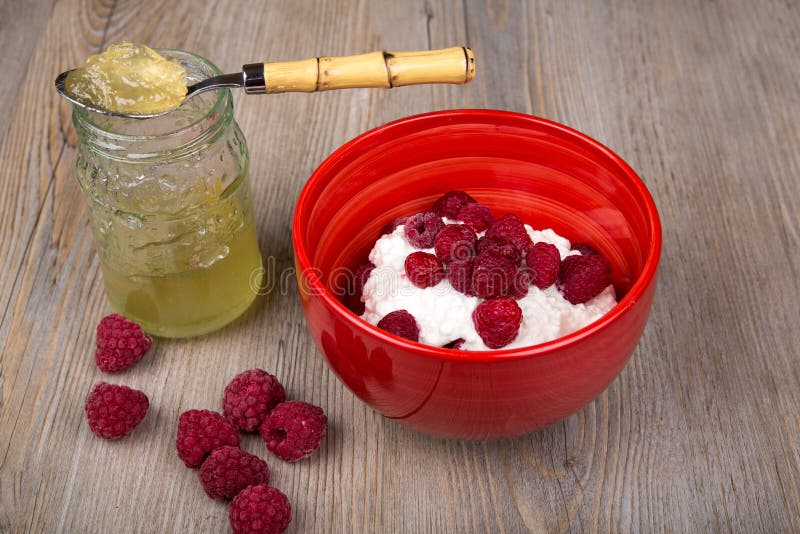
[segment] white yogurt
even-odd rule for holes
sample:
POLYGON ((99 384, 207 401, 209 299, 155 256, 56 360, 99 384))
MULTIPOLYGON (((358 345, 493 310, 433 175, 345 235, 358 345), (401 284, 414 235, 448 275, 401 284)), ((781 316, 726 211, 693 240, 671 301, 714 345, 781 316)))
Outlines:
MULTIPOLYGON (((419 342, 440 347, 459 338, 464 339, 463 350, 492 350, 485 345, 474 327, 472 313, 482 299, 457 292, 446 279, 431 287, 421 289, 412 284, 405 272, 405 260, 408 255, 419 250, 408 242, 404 234, 404 225, 400 225, 392 233, 380 236, 368 258, 375 266, 364 286, 362 299, 366 305, 362 318, 375 326, 389 312, 404 309, 414 316, 420 328, 419 342)), ((554 284, 544 291, 531 284, 527 295, 517 301, 522 311, 522 323, 517 337, 502 349, 530 346, 565 336, 593 322, 609 311, 617 303, 613 286, 608 287, 596 297, 584 304, 572 304, 561 295, 554 284)), ((562 258, 579 252, 571 250, 570 242, 550 229, 538 231, 524 225, 533 242, 547 242, 556 246, 562 258)), ((433 248, 422 251, 434 254, 433 248)), ((446 223, 456 222, 445 219, 446 223)))

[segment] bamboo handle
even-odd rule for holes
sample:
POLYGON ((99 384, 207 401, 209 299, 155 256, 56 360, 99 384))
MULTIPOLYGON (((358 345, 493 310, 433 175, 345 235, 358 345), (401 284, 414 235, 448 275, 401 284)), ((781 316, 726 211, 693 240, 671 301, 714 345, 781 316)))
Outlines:
POLYGON ((416 84, 437 83, 465 84, 472 80, 475 72, 475 61, 473 52, 467 47, 453 47, 439 50, 396 52, 377 51, 359 55, 340 57, 322 57, 293 61, 245 65, 245 91, 252 93, 310 92, 349 88, 389 88, 416 84), (264 69, 262 77, 247 73, 257 72, 256 66, 264 69))

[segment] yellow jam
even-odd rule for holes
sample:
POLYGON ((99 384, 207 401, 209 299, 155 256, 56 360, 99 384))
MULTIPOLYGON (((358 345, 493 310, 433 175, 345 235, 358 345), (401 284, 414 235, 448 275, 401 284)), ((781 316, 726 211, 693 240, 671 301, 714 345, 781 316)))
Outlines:
MULTIPOLYGON (((159 258, 159 264, 170 264, 174 267, 141 275, 122 271, 124 266, 103 261, 103 273, 106 292, 113 309, 140 324, 147 333, 163 337, 184 337, 198 335, 213 331, 225 325, 243 313, 255 299, 261 287, 264 275, 257 239, 255 224, 251 214, 246 214, 241 222, 242 226, 231 233, 224 231, 218 237, 218 248, 206 243, 202 257, 191 256, 191 250, 185 252, 178 244, 163 247, 163 257, 159 258)), ((228 214, 228 219, 236 219, 244 214, 228 214)), ((131 256, 131 262, 139 259, 131 256)))
POLYGON ((89 57, 85 66, 76 69, 68 75, 65 81, 65 90, 69 96, 93 108, 124 114, 155 114, 176 109, 183 101, 187 92, 187 77, 185 68, 177 62, 169 61, 150 48, 141 44, 123 43, 109 46, 104 52, 89 57))

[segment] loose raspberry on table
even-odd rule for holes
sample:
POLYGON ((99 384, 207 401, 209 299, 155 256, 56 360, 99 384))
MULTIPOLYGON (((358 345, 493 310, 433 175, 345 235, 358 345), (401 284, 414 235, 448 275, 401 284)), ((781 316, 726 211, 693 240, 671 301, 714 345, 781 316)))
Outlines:
POLYGON ((440 216, 432 212, 426 212, 417 214, 407 218, 405 223, 404 230, 405 236, 410 244, 418 248, 425 249, 433 247, 435 239, 438 234, 445 226, 440 216))
POLYGON ((437 256, 445 263, 455 260, 459 260, 463 261, 472 258, 475 254, 475 245, 478 238, 474 231, 465 225, 459 224, 450 224, 440 231, 435 240, 434 247, 437 256))
POLYGON ((471 259, 466 261, 452 261, 446 265, 446 276, 453 288, 462 293, 469 296, 473 296, 472 284, 474 265, 474 260, 471 259))
POLYGON ((121 385, 114 385, 99 381, 93 388, 86 401, 85 410, 89 426, 93 433, 100 437, 108 439, 119 439, 130 433, 144 419, 149 407, 149 400, 143 392, 121 385))
POLYGON ((494 217, 490 209, 486 206, 476 203, 471 203, 465 205, 458 213, 456 220, 461 221, 475 232, 478 233, 485 231, 494 221, 494 217))
POLYGON ((223 395, 223 414, 237 429, 247 432, 256 431, 270 410, 280 403, 286 400, 285 390, 275 376, 260 369, 252 369, 236 375, 229 384, 225 387, 223 395))
POLYGON ((517 337, 522 319, 522 311, 514 299, 507 297, 485 300, 477 306, 472 315, 473 322, 477 332, 488 348, 499 349, 509 344, 517 337))
POLYGON ((544 289, 554 284, 558 279, 561 263, 561 259, 560 254, 556 246, 545 242, 539 242, 528 248, 525 258, 525 262, 531 273, 531 282, 539 288, 544 289))
POLYGON ((463 191, 449 191, 440 197, 434 204, 433 211, 441 216, 451 219, 456 219, 461 209, 468 204, 477 203, 474 199, 463 191))
POLYGON ((214 499, 233 499, 237 494, 248 486, 262 484, 269 484, 270 474, 267 464, 264 460, 237 447, 229 446, 224 446, 216 449, 206 458, 199 470, 199 478, 208 496, 214 499))
POLYGON ((475 258, 472 279, 472 290, 476 296, 486 299, 494 298, 506 295, 517 271, 517 266, 508 259, 504 257, 494 254, 481 254, 475 258))
POLYGON ((595 297, 612 283, 612 269, 610 263, 603 257, 599 255, 573 255, 565 257, 561 264, 557 287, 566 300, 573 304, 585 303, 595 297))
POLYGON ((572 244, 571 249, 580 252, 583 256, 590 255, 599 255, 596 249, 586 243, 579 242, 572 244))
POLYGON ((152 338, 144 333, 138 324, 127 319, 121 315, 114 313, 103 318, 98 325, 96 331, 96 342, 95 361, 101 371, 111 373, 118 372, 128 368, 142 359, 152 345, 152 338))
POLYGON ((412 341, 418 341, 420 329, 416 319, 406 310, 397 310, 389 313, 382 318, 376 325, 379 328, 397 336, 406 338, 412 341))
POLYGON ((381 230, 381 236, 393 233, 395 229, 401 225, 405 224, 407 217, 400 217, 391 221, 385 225, 381 230))
POLYGON ((234 534, 278 534, 285 531, 292 519, 290 504, 287 497, 279 490, 263 484, 248 487, 240 492, 232 501, 229 513, 229 520, 234 534))
POLYGON ((425 252, 419 251, 408 255, 404 263, 405 271, 409 279, 416 287, 423 288, 434 286, 444 279, 445 273, 442 263, 435 255, 425 252))
POLYGON ((501 237, 491 237, 485 235, 479 239, 476 246, 478 255, 491 254, 499 255, 508 259, 516 265, 519 264, 522 258, 522 252, 510 241, 501 237))
POLYGON ((277 406, 272 410, 259 429, 268 449, 280 458, 288 462, 296 462, 311 455, 319 446, 326 433, 327 418, 321 407, 302 401, 287 401, 277 406))
POLYGON ((523 224, 517 216, 513 214, 507 214, 494 222, 488 229, 485 235, 491 237, 502 237, 513 243, 519 251, 525 251, 533 243, 523 224))
POLYGON ((217 448, 225 445, 238 446, 240 441, 238 432, 232 423, 221 414, 208 410, 191 409, 182 413, 179 418, 176 442, 176 447, 179 456, 187 467, 197 467, 201 465, 208 454, 217 448))
MULTIPOLYGON (((362 300, 363 290, 364 286, 375 267, 370 261, 359 266, 353 274, 352 281, 352 287, 346 288, 346 293, 343 299, 345 306, 355 314, 361 316, 365 310, 365 304, 362 300)), ((348 279, 348 284, 351 282, 348 279)))

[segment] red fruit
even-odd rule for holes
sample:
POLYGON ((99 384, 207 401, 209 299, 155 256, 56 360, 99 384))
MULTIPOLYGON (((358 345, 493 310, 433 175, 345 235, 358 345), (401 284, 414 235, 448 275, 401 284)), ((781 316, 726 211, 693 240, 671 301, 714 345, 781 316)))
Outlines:
POLYGON ((484 301, 479 304, 473 312, 472 317, 475 328, 487 347, 494 349, 499 349, 509 344, 517 337, 522 318, 522 311, 514 299, 506 297, 503 297, 484 301))
POLYGON ((208 496, 214 499, 233 499, 237 494, 248 486, 260 484, 269 484, 270 474, 268 467, 265 461, 237 447, 229 446, 224 446, 214 450, 203 463, 199 471, 199 478, 208 496))
POLYGON ((112 373, 126 369, 142 359, 152 345, 152 338, 146 335, 138 324, 128 320, 120 314, 110 314, 102 319, 96 328, 96 344, 95 361, 101 371, 112 373))
POLYGON ((579 243, 573 243, 571 249, 579 252, 583 255, 598 255, 599 253, 594 248, 589 245, 585 243, 579 243))
POLYGON ((508 295, 518 300, 524 297, 528 294, 531 281, 531 271, 527 267, 523 266, 518 268, 513 278, 508 290, 508 295))
POLYGON ((377 323, 377 327, 395 335, 406 338, 413 341, 419 341, 419 327, 414 317, 407 310, 397 310, 391 312, 385 316, 377 323))
POLYGON ((90 428, 95 435, 108 439, 119 439, 130 433, 144 418, 149 408, 149 400, 143 392, 121 385, 114 385, 99 381, 93 388, 86 401, 85 410, 90 428))
POLYGON ((428 253, 419 251, 408 255, 404 263, 405 271, 410 281, 416 286, 422 288, 430 287, 434 286, 444 279, 445 273, 441 261, 435 255, 428 253))
POLYGON ((418 248, 425 249, 433 247, 435 239, 439 232, 443 229, 445 225, 440 216, 432 212, 426 212, 417 214, 407 218, 405 223, 404 230, 405 235, 410 244, 418 248))
POLYGON ((448 191, 434 203, 433 211, 439 215, 451 219, 456 219, 461 209, 468 204, 477 202, 473 198, 464 192, 460 191, 448 191))
POLYGON ((611 284, 612 278, 612 271, 610 263, 600 255, 573 255, 565 258, 561 263, 557 287, 567 301, 573 304, 585 303, 595 297, 611 284))
POLYGON ((262 484, 249 487, 241 491, 233 500, 230 507, 229 520, 234 534, 278 534, 285 531, 292 519, 291 506, 286 496, 278 489, 262 484))
POLYGON ((217 412, 193 409, 182 413, 179 418, 176 443, 178 454, 187 467, 197 467, 201 465, 208 454, 217 448, 226 445, 239 446, 239 436, 236 429, 231 422, 217 412))
POLYGON ((525 229, 523 224, 517 216, 513 214, 507 214, 493 223, 486 232, 485 236, 494 237, 501 237, 511 242, 521 251, 526 250, 532 244, 532 240, 525 229))
POLYGON ((446 265, 446 277, 455 290, 470 296, 473 296, 472 286, 472 282, 474 266, 474 260, 468 260, 466 261, 452 261, 446 265))
POLYGON ((454 350, 462 350, 462 347, 465 342, 464 338, 459 338, 453 341, 443 346, 445 347, 442 348, 446 348, 454 350))
POLYGON ((476 246, 478 255, 493 254, 501 256, 506 258, 516 265, 519 264, 522 258, 522 253, 515 245, 505 238, 497 237, 483 236, 478 241, 476 246))
POLYGON ((543 242, 539 242, 528 248, 525 258, 525 262, 531 274, 531 282, 539 288, 544 289, 555 283, 558 278, 561 264, 561 258, 557 247, 551 244, 543 242))
POLYGON ((475 232, 465 225, 457 224, 451 224, 446 226, 436 237, 434 244, 436 255, 445 263, 455 260, 459 260, 463 261, 472 258, 475 254, 475 246, 477 239, 475 232))
POLYGON ((270 410, 286 399, 285 390, 276 377, 260 369, 252 369, 239 374, 227 385, 224 391, 222 404, 225 417, 238 429, 247 432, 253 432, 258 428, 270 410))
POLYGON ((494 221, 494 217, 490 209, 483 205, 475 203, 471 203, 465 205, 458 213, 456 219, 463 222, 476 233, 484 232, 494 221))
POLYGON ((381 230, 380 236, 393 233, 396 228, 401 225, 405 224, 407 217, 401 217, 393 220, 386 224, 381 230))
POLYGON ((365 304, 362 300, 363 288, 375 266, 370 261, 357 268, 353 276, 353 282, 352 293, 346 294, 344 298, 344 302, 348 309, 357 315, 362 315, 365 310, 365 304))
POLYGON ((278 405, 272 410, 259 429, 268 449, 282 459, 288 462, 296 462, 311 455, 319 446, 326 433, 327 418, 321 408, 312 404, 300 401, 288 401, 278 405))
POLYGON ((472 280, 472 290, 476 296, 486 299, 494 298, 506 295, 512 283, 517 271, 517 266, 508 259, 504 257, 493 254, 481 254, 475 259, 472 280))

